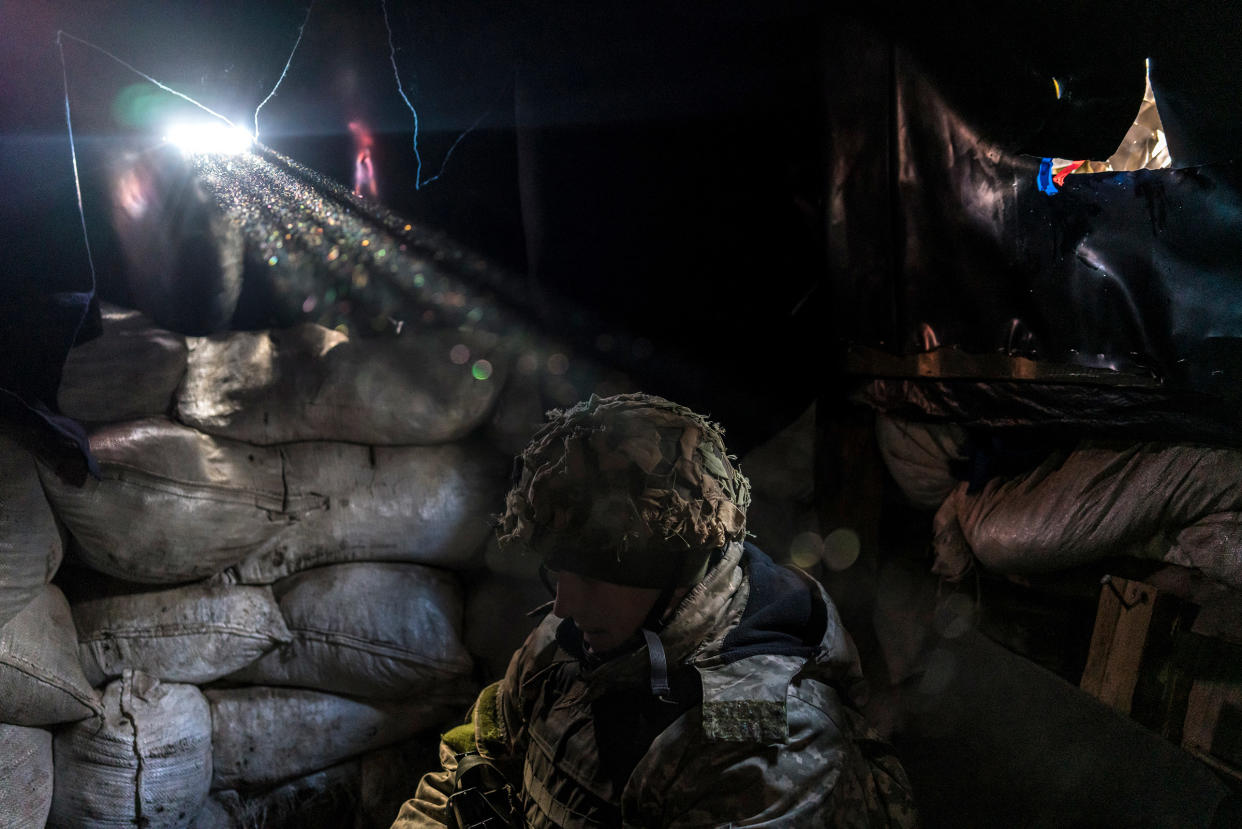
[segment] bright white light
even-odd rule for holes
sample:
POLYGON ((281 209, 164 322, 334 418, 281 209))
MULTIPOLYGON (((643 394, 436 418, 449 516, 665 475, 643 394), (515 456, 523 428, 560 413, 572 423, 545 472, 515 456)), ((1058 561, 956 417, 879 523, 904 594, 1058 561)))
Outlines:
POLYGON ((235 155, 248 151, 253 143, 253 137, 243 128, 216 122, 177 123, 169 127, 164 136, 164 140, 177 147, 186 155, 201 154, 235 155))

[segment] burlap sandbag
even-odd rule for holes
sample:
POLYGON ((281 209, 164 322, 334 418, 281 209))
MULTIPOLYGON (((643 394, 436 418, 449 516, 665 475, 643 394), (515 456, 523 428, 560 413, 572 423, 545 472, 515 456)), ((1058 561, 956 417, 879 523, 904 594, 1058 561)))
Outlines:
POLYGON ((953 468, 967 460, 964 447, 967 441, 967 433, 961 426, 951 423, 924 423, 881 414, 876 416, 876 437, 881 456, 892 477, 911 504, 922 509, 936 510, 959 482, 953 468))
POLYGON ((465 610, 465 644, 470 654, 480 664, 480 677, 491 682, 501 678, 513 654, 543 617, 531 613, 551 601, 552 595, 538 578, 525 578, 493 573, 470 581, 465 610))
POLYGON ((293 524, 269 544, 230 570, 243 583, 266 583, 315 566, 354 561, 400 561, 459 569, 475 564, 503 497, 508 462, 483 441, 470 441, 431 447, 369 447, 338 443, 299 443, 281 447, 286 459, 286 477, 290 498, 324 497, 327 508, 293 524))
POLYGON ((290 635, 269 587, 199 584, 164 590, 104 597, 78 602, 71 607, 76 626, 83 668, 91 684, 100 685, 108 678, 119 677, 126 668, 136 669, 167 682, 203 683, 218 679, 250 663, 279 644, 290 641, 290 635))
POLYGON ((188 371, 177 398, 177 418, 206 432, 261 445, 309 440, 331 440, 380 445, 432 444, 460 439, 485 421, 503 385, 505 362, 494 342, 454 330, 410 330, 396 338, 352 339, 330 329, 308 323, 290 328, 256 332, 231 332, 190 340, 188 371))
POLYGON ((214 574, 268 544, 298 518, 327 506, 325 498, 311 491, 295 493, 286 490, 281 451, 211 437, 164 419, 147 419, 103 427, 91 432, 91 447, 100 462, 103 480, 89 479, 80 487, 65 482, 40 463, 40 475, 53 506, 78 543, 80 557, 94 569, 130 581, 149 583, 182 583, 214 574))
POLYGON ((211 713, 203 694, 193 685, 164 683, 139 672, 126 671, 122 678, 110 684, 103 693, 104 717, 81 722, 55 735, 55 789, 49 826, 77 829, 142 826, 151 829, 187 828, 201 809, 208 793, 212 772, 211 713))
POLYGON ((440 683, 468 676, 473 665, 461 641, 462 599, 456 576, 438 569, 409 564, 361 562, 315 568, 276 582, 273 588, 293 640, 235 673, 232 680, 259 685, 289 685, 369 698, 400 699, 435 687, 440 683))
POLYGON ((1221 514, 1242 512, 1242 451, 1197 445, 1144 443, 1124 446, 1084 443, 1071 452, 1056 452, 1028 474, 990 480, 978 494, 968 494, 965 482, 953 490, 934 517, 935 572, 954 579, 968 570, 972 555, 988 569, 1005 573, 1048 572, 1116 555, 1176 560, 1179 554, 1190 560, 1191 527, 1198 527, 1214 538, 1215 544, 1200 540, 1193 564, 1212 574, 1241 574, 1242 542, 1221 514))
MULTIPOLYGON (((205 807, 191 829, 272 829, 278 827, 295 827, 299 829, 341 829, 346 826, 355 829, 370 829, 370 825, 355 821, 359 797, 360 761, 351 760, 266 789, 253 791, 219 790, 212 792, 205 807)), ((388 829, 392 815, 382 828, 388 829)))
POLYGON ((6 829, 43 829, 51 806, 53 791, 53 737, 49 730, 0 723, 0 825, 6 829))
POLYGON ((0 626, 9 621, 38 594, 55 573, 63 558, 62 541, 50 506, 42 488, 33 455, 11 436, 0 431, 0 626))
POLYGON ((77 639, 68 603, 59 589, 49 583, 23 610, 0 629, 0 722, 20 725, 37 726, 76 721, 101 712, 99 696, 86 679, 78 656, 77 639))
POLYGON ((496 405, 484 429, 486 436, 502 454, 512 457, 520 453, 544 424, 546 411, 551 408, 544 400, 540 381, 542 372, 538 352, 531 347, 519 353, 513 361, 514 366, 500 394, 496 405))
POLYGON ((101 303, 102 336, 70 350, 65 363, 57 399, 63 413, 76 419, 89 422, 114 422, 150 416, 166 416, 171 408, 176 390, 185 372, 187 349, 184 336, 158 327, 139 311, 101 303))
POLYGON ((459 717, 470 696, 463 687, 446 696, 426 693, 404 702, 366 701, 305 689, 254 686, 230 689, 209 689, 204 692, 211 704, 213 729, 213 789, 254 788, 305 775, 373 749, 399 742, 421 732, 445 727, 455 717, 459 717))
POLYGON ((234 819, 233 815, 227 807, 218 797, 216 793, 210 793, 193 821, 190 825, 190 829, 242 829, 242 824, 234 819))

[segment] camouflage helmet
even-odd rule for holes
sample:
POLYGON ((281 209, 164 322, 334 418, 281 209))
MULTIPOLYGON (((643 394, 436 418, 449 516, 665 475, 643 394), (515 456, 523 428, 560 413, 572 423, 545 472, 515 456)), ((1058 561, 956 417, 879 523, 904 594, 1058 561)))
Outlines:
POLYGON ((744 536, 751 487, 725 450, 722 428, 687 408, 647 394, 628 394, 587 400, 567 409, 548 412, 549 420, 518 458, 498 533, 502 549, 514 544, 534 550, 550 568, 569 571, 611 583, 643 587, 687 586, 701 580, 712 552, 744 536))

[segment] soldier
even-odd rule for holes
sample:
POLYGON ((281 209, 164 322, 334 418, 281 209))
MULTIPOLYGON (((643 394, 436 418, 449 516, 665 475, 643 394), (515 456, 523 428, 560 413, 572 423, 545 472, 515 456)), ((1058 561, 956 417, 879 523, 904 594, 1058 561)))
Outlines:
POLYGON ((448 827, 915 826, 916 817, 901 764, 865 726, 857 708, 861 679, 856 653, 829 597, 810 576, 778 565, 744 538, 750 484, 727 455, 720 427, 684 407, 653 396, 634 394, 586 401, 551 417, 520 457, 499 532, 502 549, 533 551, 554 584, 553 608, 512 659, 502 680, 482 690, 465 724, 443 735, 440 771, 425 775, 414 798, 404 804, 392 828, 448 827))

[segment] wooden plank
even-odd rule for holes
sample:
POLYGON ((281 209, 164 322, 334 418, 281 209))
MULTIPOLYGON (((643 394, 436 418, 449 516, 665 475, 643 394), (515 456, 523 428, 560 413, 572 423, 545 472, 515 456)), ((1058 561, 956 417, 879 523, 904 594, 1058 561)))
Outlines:
POLYGON ((1122 713, 1129 714, 1148 638, 1157 591, 1148 585, 1119 578, 1110 578, 1120 597, 1107 584, 1103 587, 1090 651, 1080 686, 1086 691, 1122 713))
POLYGON ((1098 698, 1102 692, 1105 671, 1112 645, 1118 619, 1123 608, 1115 595, 1109 589, 1101 589, 1094 627, 1087 659, 1079 686, 1085 691, 1098 698))

